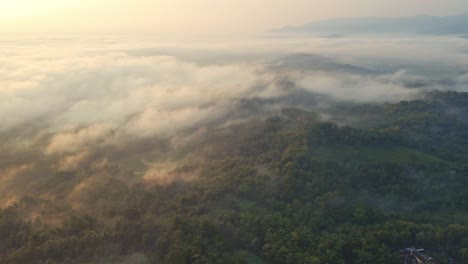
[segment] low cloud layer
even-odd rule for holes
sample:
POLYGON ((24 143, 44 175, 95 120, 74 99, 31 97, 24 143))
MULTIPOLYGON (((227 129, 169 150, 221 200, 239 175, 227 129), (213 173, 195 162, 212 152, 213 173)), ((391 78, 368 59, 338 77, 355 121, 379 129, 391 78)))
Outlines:
MULTIPOLYGON (((6 187, 42 176, 34 172, 76 171, 86 167, 101 168, 113 163, 121 165, 151 181, 169 177, 177 167, 152 163, 163 159, 164 153, 188 146, 214 128, 221 127, 248 119, 279 113, 283 107, 296 107, 326 112, 326 108, 337 102, 356 102, 379 103, 418 98, 421 92, 431 90, 468 91, 468 67, 466 49, 468 40, 449 38, 390 39, 386 40, 345 39, 261 40, 242 43, 194 44, 189 47, 179 44, 158 44, 151 41, 112 37, 34 37, 16 36, 0 40, 0 133, 1 145, 0 180, 6 187)), ((190 170, 184 173, 191 177, 197 173, 190 170)))

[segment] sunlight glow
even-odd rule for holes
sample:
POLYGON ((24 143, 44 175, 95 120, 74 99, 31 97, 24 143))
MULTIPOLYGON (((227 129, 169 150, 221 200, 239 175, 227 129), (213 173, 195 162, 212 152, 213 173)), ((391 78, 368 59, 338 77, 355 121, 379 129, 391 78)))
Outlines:
POLYGON ((66 6, 69 1, 67 0, 43 0, 39 1, 35 0, 2 0, 0 3, 0 20, 11 20, 22 19, 46 15, 49 13, 66 6))
POLYGON ((299 25, 320 19, 339 17, 370 16, 382 15, 389 16, 401 16, 419 14, 445 15, 458 13, 462 10, 468 9, 468 0, 425 0, 424 10, 421 6, 421 0, 398 0, 392 1, 376 0, 329 0, 325 1, 317 0, 292 0, 288 1, 278 0, 161 0, 0 0, 0 33, 123 33, 134 33, 177 34, 185 37, 189 35, 218 35, 257 34, 288 25, 299 25))

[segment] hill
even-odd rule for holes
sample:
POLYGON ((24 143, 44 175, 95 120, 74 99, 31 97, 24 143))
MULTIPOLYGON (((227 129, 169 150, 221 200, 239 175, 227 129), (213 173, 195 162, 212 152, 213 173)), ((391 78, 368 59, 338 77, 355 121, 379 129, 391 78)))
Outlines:
POLYGON ((448 16, 425 16, 427 15, 404 17, 375 17, 353 18, 346 18, 322 20, 309 23, 304 25, 296 26, 289 26, 277 30, 273 30, 272 33, 299 34, 317 34, 329 36, 338 36, 352 34, 411 34, 434 35, 467 35, 468 31, 468 13, 458 14, 460 15, 448 16))
MULTIPOLYGON (((108 164, 88 169, 45 175, 36 185, 34 196, 24 195, 19 202, 0 211, 0 263, 399 263, 398 250, 413 246, 424 247, 445 264, 449 255, 459 263, 468 262, 468 119, 468 93, 434 92, 419 100, 380 105, 362 104, 339 104, 329 111, 361 119, 358 124, 339 125, 313 112, 291 108, 261 121, 255 120, 216 129, 190 147, 185 154, 178 153, 176 160, 155 166, 153 175, 173 180, 149 182, 119 164, 108 164), (57 211, 62 212, 62 221, 54 224, 44 222, 57 211), (32 212, 44 217, 29 220, 32 212)), ((127 163, 135 162, 129 157, 127 163)))

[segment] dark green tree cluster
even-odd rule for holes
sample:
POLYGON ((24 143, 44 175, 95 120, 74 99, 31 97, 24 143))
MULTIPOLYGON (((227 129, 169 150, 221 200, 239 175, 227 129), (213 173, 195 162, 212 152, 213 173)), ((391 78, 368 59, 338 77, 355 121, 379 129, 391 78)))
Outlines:
POLYGON ((340 126, 332 122, 319 122, 315 114, 290 108, 280 116, 270 118, 261 123, 254 122, 231 127, 228 133, 216 136, 210 144, 217 146, 216 156, 206 155, 200 175, 196 180, 175 182, 168 185, 147 187, 141 184, 110 191, 113 198, 105 201, 112 204, 115 197, 119 197, 119 204, 112 206, 111 221, 104 222, 94 215, 72 215, 59 227, 48 226, 39 222, 28 222, 20 217, 20 204, 0 211, 0 263, 290 263, 344 263, 348 264, 383 263, 400 263, 398 250, 412 246, 425 248, 443 264, 450 256, 458 263, 468 263, 468 119, 468 93, 432 93, 426 100, 406 102, 382 106, 368 106, 353 108, 349 114, 358 114, 368 107, 379 117, 369 118, 367 126, 340 126), (141 255, 136 261, 127 257, 141 255))

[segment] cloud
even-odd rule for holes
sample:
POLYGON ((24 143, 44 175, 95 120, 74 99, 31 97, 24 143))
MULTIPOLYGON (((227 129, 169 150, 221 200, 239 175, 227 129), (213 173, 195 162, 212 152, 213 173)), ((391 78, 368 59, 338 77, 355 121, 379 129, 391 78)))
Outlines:
POLYGON ((57 170, 62 171, 75 171, 86 162, 89 156, 89 151, 83 151, 76 154, 64 156, 66 157, 61 158, 57 167, 57 170))
POLYGON ((35 163, 27 163, 25 164, 15 165, 11 165, 5 168, 0 168, 0 208, 5 207, 12 205, 18 201, 17 193, 12 190, 12 186, 17 177, 19 177, 34 170, 36 165, 35 163))
MULTIPOLYGON (((194 43, 190 47, 179 44, 155 44, 149 39, 137 39, 113 37, 92 37, 40 38, 16 36, 17 40, 0 42, 0 146, 1 153, 0 171, 12 187, 16 181, 10 179, 26 174, 18 183, 39 181, 43 174, 51 175, 57 171, 68 172, 116 166, 122 166, 115 174, 128 180, 134 178, 167 184, 175 180, 192 178, 198 174, 196 170, 180 171, 172 159, 183 159, 199 141, 209 141, 212 130, 249 119, 280 113, 282 107, 296 107, 318 111, 323 116, 330 116, 326 108, 340 101, 381 103, 416 98, 421 91, 436 89, 467 91, 468 65, 465 54, 460 54, 468 40, 451 38, 389 39, 341 39, 258 40, 242 43, 194 43), (20 168, 21 164, 37 164, 38 169, 12 173, 10 168, 20 168)), ((206 146, 205 153, 217 153, 210 146, 206 146)), ((5 193, 0 190, 0 201, 5 193)))
POLYGON ((88 148, 95 146, 100 143, 106 140, 106 139, 112 131, 110 126, 105 124, 97 124, 91 126, 76 130, 77 131, 60 132, 54 135, 50 141, 50 144, 46 148, 45 152, 50 155, 57 154, 67 154, 85 151, 88 148))
MULTIPOLYGON (((0 130, 7 131, 25 124, 35 123, 40 119, 45 129, 54 130, 70 129, 76 126, 89 126, 101 122, 111 123, 116 127, 123 126, 128 119, 132 119, 125 129, 132 134, 139 129, 143 134, 154 133, 170 133, 172 128, 184 128, 201 120, 209 119, 221 114, 231 101, 237 98, 256 96, 250 88, 265 82, 272 78, 255 65, 213 65, 201 67, 192 62, 181 61, 176 58, 167 56, 134 57, 123 54, 110 54, 106 56, 78 56, 67 59, 58 59, 62 62, 38 61, 34 58, 25 61, 0 78, 8 83, 0 94, 0 116, 4 117, 4 124, 0 130), (30 76, 34 76, 35 71, 41 72, 42 78, 33 82, 30 76), (28 63, 27 70, 20 70, 28 63), (50 69, 50 72, 44 72, 43 68, 50 69), (12 79, 7 76, 19 75, 12 79)), ((8 60, 15 60, 14 56, 8 60)))
POLYGON ((298 84, 307 91, 313 92, 321 94, 329 95, 336 99, 345 101, 366 102, 393 102, 405 99, 409 99, 416 96, 420 91, 413 89, 409 89, 404 86, 404 81, 414 79, 407 75, 403 70, 394 74, 374 76, 345 75, 337 76, 324 74, 320 73, 316 74, 309 74, 298 81, 298 84))

